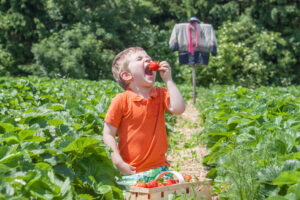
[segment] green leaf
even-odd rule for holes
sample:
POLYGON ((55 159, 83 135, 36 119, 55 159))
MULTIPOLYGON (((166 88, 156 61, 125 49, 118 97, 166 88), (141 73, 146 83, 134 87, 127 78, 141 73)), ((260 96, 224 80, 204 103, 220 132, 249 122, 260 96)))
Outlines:
POLYGON ((280 126, 279 126, 273 122, 268 122, 264 123, 262 127, 266 129, 273 130, 277 128, 280 129, 280 126))
POLYGON ((4 157, 0 159, 0 164, 3 164, 8 166, 13 167, 17 166, 19 163, 18 164, 18 159, 24 155, 20 152, 16 153, 14 153, 7 155, 4 157))
POLYGON ((6 132, 11 132, 15 131, 15 128, 12 124, 8 123, 1 123, 0 121, 0 125, 2 132, 1 130, 0 134, 1 132, 2 134, 6 132), (4 132, 3 131, 4 129, 6 131, 4 132))
POLYGON ((71 183, 69 178, 66 178, 66 179, 61 186, 61 192, 63 199, 70 200, 74 199, 73 198, 72 190, 71 187, 72 183, 71 183))
POLYGON ((256 138, 253 136, 249 134, 244 133, 239 135, 236 137, 236 142, 240 143, 247 142, 252 142, 256 141, 256 138))
POLYGON ((81 194, 76 196, 76 200, 94 200, 94 199, 91 195, 87 194, 81 194))
POLYGON ((206 177, 209 178, 213 179, 217 176, 217 172, 216 168, 212 168, 207 174, 206 177))
POLYGON ((99 140, 92 138, 81 137, 77 139, 71 143, 65 148, 64 147, 63 152, 67 152, 74 151, 82 152, 84 148, 85 148, 91 145, 95 144, 99 142, 99 140))
POLYGON ((48 120, 48 122, 50 125, 58 127, 59 126, 62 124, 63 124, 63 120, 48 120))
POLYGON ((39 131, 37 130, 24 130, 20 131, 18 135, 20 140, 21 141, 22 141, 27 138, 33 135, 39 131))
POLYGON ((65 177, 66 177, 72 181, 74 180, 74 174, 71 167, 68 167, 65 163, 62 163, 58 164, 53 167, 55 172, 65 177))
POLYGON ((106 195, 111 197, 112 199, 112 188, 110 186, 106 185, 101 185, 97 187, 97 191, 98 190, 100 194, 104 194, 106 197, 106 195))
POLYGON ((47 121, 47 117, 45 116, 37 116, 29 120, 29 125, 31 126, 35 124, 37 124, 41 127, 39 128, 44 128, 48 125, 47 121))
POLYGON ((32 142, 37 142, 38 143, 46 141, 46 139, 40 136, 33 136, 33 137, 26 139, 25 140, 25 141, 32 142))
POLYGON ((227 122, 228 125, 234 123, 240 123, 242 119, 240 116, 234 116, 230 118, 227 122))
POLYGON ((242 96, 247 92, 247 88, 237 88, 239 89, 235 92, 239 95, 242 96))
POLYGON ((294 194, 296 198, 294 199, 300 199, 300 182, 297 183, 297 184, 290 186, 287 192, 288 193, 293 193, 294 194))
POLYGON ((270 197, 266 200, 290 200, 282 196, 277 196, 279 195, 271 197, 270 197))
POLYGON ((1 159, 7 156, 12 153, 15 153, 18 146, 19 145, 13 145, 11 146, 0 146, 0 159, 1 159))
POLYGON ((225 136, 229 138, 233 136, 233 132, 207 132, 206 135, 209 136, 223 136, 221 137, 225 136))
POLYGON ((73 124, 73 125, 76 130, 78 130, 84 127, 83 126, 83 125, 76 123, 73 124))
POLYGON ((55 111, 58 111, 66 109, 65 108, 63 105, 59 104, 54 104, 48 108, 51 109, 55 111))
POLYGON ((281 185, 290 184, 294 184, 300 181, 300 171, 285 171, 281 173, 278 177, 274 179, 272 183, 276 185, 283 186, 281 185))
POLYGON ((242 120, 241 118, 241 122, 237 125, 237 129, 238 128, 251 125, 255 120, 254 120, 243 118, 242 120))
POLYGON ((85 109, 77 105, 76 107, 75 105, 75 107, 71 109, 71 111, 73 115, 79 117, 77 116, 81 116, 85 114, 85 109))
POLYGON ((292 149, 294 145, 295 139, 292 135, 286 134, 281 134, 277 136, 277 139, 281 141, 285 146, 285 150, 286 152, 290 152, 292 149))
POLYGON ((9 145, 15 144, 19 143, 19 141, 18 137, 14 136, 9 136, 11 137, 5 137, 3 140, 9 145))
POLYGON ((297 152, 293 154, 293 159, 299 159, 300 161, 300 151, 297 152))

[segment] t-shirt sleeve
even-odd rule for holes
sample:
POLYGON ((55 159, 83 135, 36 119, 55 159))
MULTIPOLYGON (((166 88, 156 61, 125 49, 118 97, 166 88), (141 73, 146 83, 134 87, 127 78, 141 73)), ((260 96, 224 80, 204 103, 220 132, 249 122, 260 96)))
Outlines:
POLYGON ((163 100, 164 110, 166 110, 170 113, 171 113, 169 109, 170 99, 170 97, 167 89, 165 88, 161 88, 162 100, 163 100))
POLYGON ((122 117, 123 110, 122 105, 122 96, 120 95, 116 95, 112 100, 105 117, 104 121, 117 128, 119 127, 122 117))

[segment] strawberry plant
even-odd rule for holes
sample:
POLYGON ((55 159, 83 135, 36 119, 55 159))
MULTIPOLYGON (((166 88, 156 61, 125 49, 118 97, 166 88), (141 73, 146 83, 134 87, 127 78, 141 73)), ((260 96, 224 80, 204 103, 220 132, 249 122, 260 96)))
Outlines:
POLYGON ((103 119, 111 99, 119 90, 116 84, 106 81, 98 82, 64 79, 55 80, 51 79, 29 77, 31 78, 0 78, 0 187, 0 198, 8 199, 13 197, 27 199, 33 198, 44 199, 78 199, 82 196, 88 196, 92 198, 117 199, 122 197, 122 191, 113 178, 120 175, 109 158, 109 150, 102 140, 103 119), (98 88, 108 88, 102 91, 98 88))
MULTIPOLYGON (((102 132, 105 115, 111 100, 122 89, 113 81, 95 81, 64 79, 55 79, 31 77, 27 78, 0 78, 0 199, 20 198, 25 199, 79 199, 83 198, 92 199, 122 199, 123 191, 115 181, 116 176, 120 177, 120 173, 112 163, 110 157, 110 149, 102 142, 102 132)), ((167 117, 168 132, 172 131, 173 118, 167 117)))
POLYGON ((295 189, 299 187, 300 179, 297 172, 300 170, 299 152, 300 148, 299 144, 300 140, 299 130, 300 126, 300 88, 295 86, 285 88, 271 87, 265 87, 254 89, 250 89, 232 86, 230 87, 216 87, 212 89, 209 101, 205 102, 201 101, 197 106, 203 108, 200 111, 205 122, 205 128, 199 136, 198 141, 205 141, 210 152, 203 160, 204 164, 212 168, 207 177, 214 178, 214 191, 219 194, 220 199, 295 199, 299 198, 298 194, 295 189))

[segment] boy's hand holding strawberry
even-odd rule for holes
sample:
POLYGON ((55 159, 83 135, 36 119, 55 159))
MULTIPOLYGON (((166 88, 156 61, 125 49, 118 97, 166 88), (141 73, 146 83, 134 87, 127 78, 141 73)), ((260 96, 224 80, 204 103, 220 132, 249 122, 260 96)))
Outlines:
POLYGON ((152 61, 149 65, 150 70, 154 71, 158 71, 159 67, 159 62, 155 61, 152 61))
POLYGON ((168 81, 172 81, 171 68, 168 62, 167 61, 163 61, 159 63, 160 62, 154 61, 152 61, 149 66, 149 68, 153 71, 160 71, 160 75, 162 79, 165 83, 168 81))

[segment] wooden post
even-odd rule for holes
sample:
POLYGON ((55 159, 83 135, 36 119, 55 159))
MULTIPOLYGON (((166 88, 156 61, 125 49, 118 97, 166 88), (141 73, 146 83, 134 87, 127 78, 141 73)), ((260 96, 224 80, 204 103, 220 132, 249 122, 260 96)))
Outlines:
POLYGON ((196 99, 196 75, 195 64, 193 64, 193 70, 192 74, 193 82, 193 102, 195 105, 196 99))

